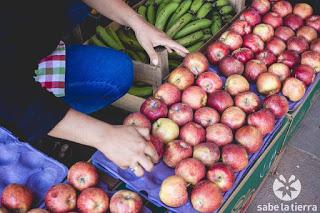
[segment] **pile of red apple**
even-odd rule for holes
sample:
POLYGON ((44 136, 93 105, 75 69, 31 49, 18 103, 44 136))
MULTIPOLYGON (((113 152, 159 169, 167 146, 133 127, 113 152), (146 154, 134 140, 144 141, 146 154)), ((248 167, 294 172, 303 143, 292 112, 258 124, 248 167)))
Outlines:
POLYGON ((162 202, 171 207, 179 207, 187 203, 189 197, 187 187, 192 186, 190 198, 193 208, 200 212, 211 212, 220 207, 223 201, 222 193, 230 189, 234 182, 234 173, 243 170, 248 164, 248 155, 258 151, 263 144, 263 138, 274 129, 276 119, 285 115, 288 111, 289 106, 287 98, 293 101, 298 101, 303 97, 307 86, 313 82, 316 72, 320 72, 320 40, 317 36, 320 31, 320 16, 312 16, 313 11, 310 5, 303 3, 297 4, 293 7, 288 1, 253 0, 251 7, 245 10, 226 32, 222 34, 219 40, 208 46, 206 56, 199 52, 188 54, 183 61, 183 66, 177 68, 171 72, 166 82, 159 87, 153 97, 148 98, 141 106, 140 112, 132 113, 125 119, 124 124, 147 128, 151 131, 152 136, 150 141, 155 147, 165 164, 175 169, 175 176, 171 176, 163 181, 159 195, 162 202), (227 78, 225 84, 219 75, 209 70, 209 63, 217 65, 221 74, 227 78), (255 83, 259 93, 265 96, 263 102, 256 94, 250 90, 250 83, 255 83))
POLYGON ((320 40, 317 35, 320 31, 320 16, 313 15, 313 10, 311 6, 305 3, 299 3, 293 6, 287 1, 254 0, 250 8, 246 9, 227 31, 222 34, 218 41, 213 43, 208 47, 207 54, 210 63, 215 64, 219 66, 219 70, 224 76, 229 77, 236 74, 245 76, 246 80, 237 81, 242 84, 237 86, 244 90, 248 85, 247 81, 256 83, 258 92, 266 96, 272 95, 280 92, 290 100, 294 102, 298 101, 304 96, 307 86, 312 83, 317 72, 320 72, 320 40))
POLYGON ((34 209, 30 210, 33 202, 33 196, 31 191, 23 185, 13 184, 8 185, 3 191, 1 199, 2 208, 0 208, 1 213, 15 212, 26 213, 57 213, 64 212, 97 213, 105 213, 109 209, 111 213, 123 213, 127 212, 140 213, 143 205, 142 200, 138 194, 134 192, 126 190, 121 190, 117 192, 111 197, 110 202, 108 196, 101 188, 97 187, 98 181, 98 174, 95 168, 90 164, 86 162, 78 162, 71 167, 68 173, 68 183, 62 183, 55 185, 49 189, 45 197, 45 201, 46 209, 34 209))

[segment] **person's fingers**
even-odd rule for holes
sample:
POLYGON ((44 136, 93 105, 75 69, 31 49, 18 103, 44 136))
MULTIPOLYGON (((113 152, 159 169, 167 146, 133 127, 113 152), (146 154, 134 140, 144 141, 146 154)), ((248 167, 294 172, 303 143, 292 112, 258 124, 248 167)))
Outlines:
POLYGON ((187 49, 178 43, 170 39, 166 39, 165 41, 164 39, 164 45, 167 46, 172 49, 176 51, 184 54, 188 54, 190 52, 187 49))
POLYGON ((143 43, 142 46, 144 48, 148 55, 152 64, 157 65, 159 64, 159 61, 158 56, 152 44, 148 42, 149 43, 143 43))
POLYGON ((150 157, 153 163, 157 163, 159 161, 159 157, 157 152, 151 143, 152 142, 148 142, 145 147, 144 153, 150 157))
POLYGON ((129 168, 127 167, 129 166, 119 166, 120 168, 124 170, 129 168))
POLYGON ((150 157, 146 156, 147 155, 141 154, 143 155, 138 158, 138 162, 146 171, 151 172, 153 168, 153 164, 150 157))
POLYGON ((146 140, 149 140, 150 138, 150 132, 148 128, 146 128, 136 127, 137 132, 146 140))
POLYGON ((131 167, 130 165, 130 169, 136 176, 140 177, 144 175, 144 170, 140 165, 140 164, 136 162, 137 163, 134 163, 131 167))
POLYGON ((172 49, 166 46, 165 48, 167 49, 168 53, 172 53, 174 51, 172 49))

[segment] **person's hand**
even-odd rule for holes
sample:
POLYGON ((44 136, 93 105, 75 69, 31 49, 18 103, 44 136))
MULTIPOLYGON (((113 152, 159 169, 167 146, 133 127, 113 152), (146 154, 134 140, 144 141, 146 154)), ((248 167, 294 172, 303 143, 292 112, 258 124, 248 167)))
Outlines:
POLYGON ((106 135, 101 136, 101 140, 95 147, 107 156, 107 157, 121 168, 124 169, 130 168, 137 176, 143 176, 145 170, 150 172, 153 168, 153 164, 159 161, 159 157, 157 153, 151 144, 146 141, 149 139, 149 130, 144 128, 138 128, 131 126, 111 126, 112 129, 105 133, 106 135))
POLYGON ((145 21, 146 20, 142 20, 138 25, 133 27, 133 29, 135 32, 137 39, 141 45, 145 50, 149 56, 150 60, 153 64, 158 65, 159 61, 158 57, 155 50, 154 51, 154 47, 160 46, 164 46, 168 51, 170 53, 174 51, 178 54, 184 57, 189 51, 184 47, 170 38, 163 32, 159 30, 145 21))

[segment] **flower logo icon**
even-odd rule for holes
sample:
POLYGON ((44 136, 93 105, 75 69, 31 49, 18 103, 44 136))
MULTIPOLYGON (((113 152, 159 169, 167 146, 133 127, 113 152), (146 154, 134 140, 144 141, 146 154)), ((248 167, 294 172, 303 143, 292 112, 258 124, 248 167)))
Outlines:
POLYGON ((301 191, 301 182, 293 175, 290 176, 288 180, 282 175, 281 175, 277 178, 276 178, 273 184, 273 189, 274 193, 280 200, 285 201, 291 201, 298 197, 301 191))

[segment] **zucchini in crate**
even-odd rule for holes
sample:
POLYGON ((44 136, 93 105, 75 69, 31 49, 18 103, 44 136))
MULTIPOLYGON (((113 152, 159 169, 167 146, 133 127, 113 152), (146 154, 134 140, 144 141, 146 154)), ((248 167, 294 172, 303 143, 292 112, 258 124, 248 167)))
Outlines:
POLYGON ((169 37, 174 37, 177 33, 178 32, 193 19, 193 15, 189 13, 184 14, 182 17, 181 17, 169 28, 167 32, 166 32, 169 37))
POLYGON ((209 27, 211 24, 212 23, 211 20, 207 19, 198 19, 200 20, 196 20, 190 23, 180 30, 174 37, 176 39, 180 38, 192 33, 209 27))
POLYGON ((193 0, 193 3, 191 4, 190 11, 194 14, 196 14, 203 4, 204 2, 204 0, 193 0))
POLYGON ((150 86, 133 86, 129 89, 128 93, 132 95, 140 97, 144 97, 144 98, 152 95, 153 93, 153 88, 150 86))
POLYGON ((154 25, 155 23, 156 15, 155 4, 154 0, 149 0, 147 3, 148 7, 147 8, 147 15, 146 13, 147 20, 150 24, 154 25))
POLYGON ((155 26, 160 30, 164 30, 166 24, 169 18, 175 11, 178 7, 179 5, 180 4, 176 2, 172 2, 165 5, 163 9, 157 13, 157 17, 156 19, 155 26))
POLYGON ((182 1, 182 2, 174 13, 170 19, 169 23, 167 24, 167 28, 166 28, 167 30, 182 16, 189 10, 192 3, 192 0, 184 0, 186 1, 182 1))
POLYGON ((91 37, 88 42, 90 43, 88 44, 90 44, 103 47, 107 47, 103 42, 98 39, 96 35, 95 35, 91 37))
POLYGON ((122 50, 122 47, 118 45, 116 41, 113 38, 107 31, 106 29, 101 26, 97 26, 96 30, 98 38, 100 38, 102 42, 103 42, 108 46, 114 49, 118 50, 122 50))
POLYGON ((230 5, 230 0, 216 0, 214 3, 215 6, 219 8, 227 5, 230 5))
POLYGON ((206 2, 208 3, 204 3, 198 11, 196 15, 197 18, 200 19, 205 18, 213 8, 212 3, 210 2, 206 2))
POLYGON ((201 41, 204 36, 204 33, 202 31, 198 31, 194 33, 193 33, 182 38, 176 40, 178 43, 184 46, 189 46, 194 44, 198 42, 199 41, 201 41))
POLYGON ((213 15, 212 20, 211 31, 212 35, 215 35, 222 27, 222 19, 219 13, 218 12, 214 12, 213 15))
POLYGON ((120 39, 127 47, 128 48, 132 48, 136 50, 143 50, 143 49, 137 40, 129 36, 129 33, 123 29, 119 29, 117 32, 118 35, 120 39))
POLYGON ((147 19, 146 15, 147 13, 147 7, 144 5, 143 5, 139 7, 138 10, 138 14, 142 16, 146 21, 147 19))

